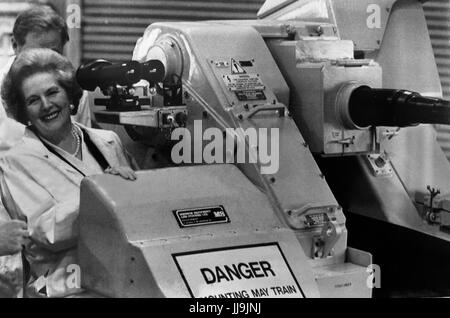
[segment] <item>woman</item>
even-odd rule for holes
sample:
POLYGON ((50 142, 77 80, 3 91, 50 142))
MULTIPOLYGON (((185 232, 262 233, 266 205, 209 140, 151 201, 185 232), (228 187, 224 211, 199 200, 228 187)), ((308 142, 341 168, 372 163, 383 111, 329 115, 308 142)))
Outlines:
POLYGON ((0 159, 2 199, 11 217, 27 222, 30 235, 30 242, 25 249, 25 254, 30 266, 30 276, 27 286, 26 294, 31 297, 61 297, 81 292, 78 284, 74 283, 72 270, 76 264, 77 222, 81 181, 84 177, 105 172, 119 175, 128 180, 136 180, 133 162, 124 150, 118 136, 111 131, 91 129, 72 122, 70 116, 76 112, 78 103, 82 95, 82 91, 75 80, 73 67, 66 58, 48 49, 31 49, 23 52, 17 57, 4 81, 2 92, 2 96, 12 117, 27 126, 24 137, 15 147, 3 154, 0 159))

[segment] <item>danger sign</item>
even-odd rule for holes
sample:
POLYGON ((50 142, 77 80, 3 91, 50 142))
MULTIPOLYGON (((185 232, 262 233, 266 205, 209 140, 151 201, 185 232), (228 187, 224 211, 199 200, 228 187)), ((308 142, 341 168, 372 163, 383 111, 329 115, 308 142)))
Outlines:
POLYGON ((265 245, 249 246, 197 252, 174 255, 174 259, 183 277, 192 297, 203 298, 258 298, 265 297, 276 298, 280 297, 287 298, 303 298, 304 294, 285 259, 277 242, 265 245))
POLYGON ((246 72, 242 67, 239 62, 238 63, 235 59, 231 59, 231 74, 246 74, 246 72))

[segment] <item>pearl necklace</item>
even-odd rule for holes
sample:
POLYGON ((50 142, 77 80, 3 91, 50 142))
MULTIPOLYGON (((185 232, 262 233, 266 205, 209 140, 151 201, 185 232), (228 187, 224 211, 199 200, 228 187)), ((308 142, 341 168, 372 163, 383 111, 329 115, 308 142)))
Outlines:
POLYGON ((72 154, 71 155, 76 157, 80 150, 81 144, 81 139, 77 130, 75 126, 73 124, 72 126, 72 134, 76 141, 76 148, 74 153, 72 154))

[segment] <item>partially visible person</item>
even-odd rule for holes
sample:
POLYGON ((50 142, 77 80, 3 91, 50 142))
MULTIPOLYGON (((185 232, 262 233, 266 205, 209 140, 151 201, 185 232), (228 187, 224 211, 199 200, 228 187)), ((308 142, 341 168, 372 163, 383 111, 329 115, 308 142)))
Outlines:
POLYGON ((12 148, 0 156, 0 180, 3 202, 9 214, 27 222, 31 241, 25 246, 24 253, 30 265, 30 276, 27 282, 26 294, 30 297, 61 297, 80 293, 82 289, 65 284, 70 276, 69 266, 77 263, 78 212, 80 197, 80 183, 84 177, 104 173, 115 174, 129 180, 136 180, 136 175, 132 168, 136 168, 134 161, 124 149, 119 138, 114 132, 89 128, 72 121, 70 115, 75 114, 82 92, 75 79, 75 72, 70 62, 64 57, 49 49, 28 49, 18 55, 3 83, 2 96, 7 104, 10 116, 26 126, 24 137, 12 148))
MULTIPOLYGON (((16 20, 13 29, 12 45, 16 55, 25 50, 31 48, 48 48, 62 54, 65 44, 69 41, 68 28, 66 23, 63 18, 56 13, 52 8, 46 5, 36 5, 21 13, 16 20)), ((18 142, 23 135, 24 131, 24 126, 8 118, 5 111, 5 107, 0 98, 0 150, 4 150, 8 149, 18 142)), ((87 92, 84 92, 80 102, 79 112, 73 116, 74 120, 88 127, 91 127, 92 119, 87 92)), ((5 76, 14 61, 16 56, 12 56, 8 62, 0 70, 0 87, 5 76)))
MULTIPOLYGON (((28 236, 27 225, 25 222, 17 220, 7 221, 0 219, 0 256, 11 255, 19 252, 22 250, 22 246, 25 245, 25 240, 28 236)), ((1 207, 2 211, 5 208, 1 207)))
POLYGON ((14 298, 20 296, 23 288, 23 267, 21 253, 24 245, 26 245, 28 234, 27 226, 25 222, 17 220, 12 220, 0 201, 0 284, 0 298, 14 298))

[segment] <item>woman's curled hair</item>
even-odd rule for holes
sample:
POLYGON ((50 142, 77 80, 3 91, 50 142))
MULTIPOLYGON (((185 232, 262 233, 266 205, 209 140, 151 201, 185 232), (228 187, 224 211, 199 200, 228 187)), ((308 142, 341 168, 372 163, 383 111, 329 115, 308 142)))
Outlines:
POLYGON ((54 75, 57 82, 65 91, 70 101, 75 107, 72 115, 76 114, 83 92, 76 80, 75 71, 70 61, 65 57, 54 51, 49 49, 40 48, 38 49, 28 49, 19 54, 12 65, 10 70, 4 79, 1 91, 2 98, 6 106, 6 110, 9 116, 27 126, 28 120, 25 102, 22 90, 23 81, 31 76, 40 73, 49 73, 54 75))

